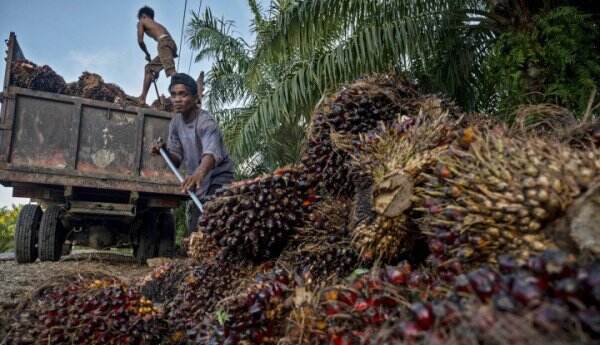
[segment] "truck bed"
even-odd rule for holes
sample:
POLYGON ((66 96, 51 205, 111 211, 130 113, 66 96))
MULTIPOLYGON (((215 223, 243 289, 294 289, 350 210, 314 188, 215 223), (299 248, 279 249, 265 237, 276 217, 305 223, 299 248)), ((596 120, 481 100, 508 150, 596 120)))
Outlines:
POLYGON ((0 121, 0 183, 7 185, 33 184, 77 187, 181 196, 177 181, 161 158, 149 156, 149 148, 153 140, 158 137, 167 138, 168 124, 173 114, 142 107, 124 107, 118 104, 21 88, 10 85, 11 61, 25 58, 12 32, 8 44, 0 121))

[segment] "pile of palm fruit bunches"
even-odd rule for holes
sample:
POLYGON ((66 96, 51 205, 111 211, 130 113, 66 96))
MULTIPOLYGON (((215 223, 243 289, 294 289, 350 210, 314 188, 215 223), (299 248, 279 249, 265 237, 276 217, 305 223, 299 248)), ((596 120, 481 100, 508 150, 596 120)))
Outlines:
POLYGON ((583 221, 579 209, 593 219, 595 185, 600 178, 600 155, 595 148, 550 140, 553 135, 524 135, 480 115, 465 114, 443 96, 422 94, 417 86, 402 78, 379 75, 355 81, 324 100, 313 113, 302 163, 226 186, 208 200, 198 228, 187 243, 189 258, 160 266, 137 285, 128 286, 111 277, 67 280, 44 291, 20 308, 9 331, 6 344, 70 343, 224 344, 588 344, 600 341, 600 270, 598 232, 583 221))
MULTIPOLYGON (((17 60, 12 63, 10 84, 18 87, 67 95, 102 101, 106 101, 119 104, 124 106, 131 105, 136 105, 135 98, 126 94, 118 85, 110 83, 106 83, 100 75, 88 72, 83 72, 76 82, 68 83, 48 65, 39 66, 34 63, 27 60, 17 60)), ((173 111, 171 99, 161 95, 161 99, 154 102, 150 107, 163 111, 173 111)))

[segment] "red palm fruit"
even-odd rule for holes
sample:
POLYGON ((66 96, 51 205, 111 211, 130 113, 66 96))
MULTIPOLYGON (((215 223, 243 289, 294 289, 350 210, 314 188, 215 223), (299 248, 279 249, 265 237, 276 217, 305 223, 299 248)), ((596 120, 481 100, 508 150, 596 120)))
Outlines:
POLYGON ((349 305, 354 305, 358 297, 357 293, 353 291, 348 290, 344 290, 339 292, 338 296, 339 300, 349 305))
POLYGON ((579 287, 576 278, 564 278, 554 283, 553 290, 555 297, 565 300, 569 298, 575 297, 578 291, 579 287))
POLYGON ((332 335, 330 340, 332 345, 352 345, 351 338, 351 336, 349 335, 342 335, 342 336, 334 334, 335 335, 332 335))
POLYGON ((434 320, 433 315, 430 308, 422 303, 418 302, 411 305, 410 309, 413 314, 414 319, 420 330, 427 330, 431 328, 433 324, 434 320))
POLYGON ((430 241, 429 242, 429 248, 432 253, 437 254, 443 254, 445 249, 445 245, 439 240, 434 239, 430 241))
POLYGON ((353 304, 353 308, 355 311, 362 312, 368 309, 369 308, 369 304, 368 303, 365 299, 361 298, 360 298, 356 300, 357 301, 353 304))
POLYGON ((531 306, 540 304, 543 296, 543 292, 540 288, 538 284, 538 279, 530 276, 531 277, 523 277, 521 278, 517 277, 514 282, 511 290, 511 294, 515 299, 521 303, 526 306, 531 306))
POLYGON ((462 274, 455 277, 454 285, 455 289, 457 292, 468 293, 472 291, 471 282, 470 284, 469 280, 466 275, 462 274))
POLYGON ((395 285, 403 285, 407 282, 409 271, 407 275, 407 273, 405 269, 404 271, 401 266, 386 266, 386 269, 385 269, 387 281, 395 285))
POLYGON ((373 314, 370 318, 370 323, 375 325, 379 325, 383 323, 387 320, 387 317, 383 313, 375 311, 373 314))
POLYGON ((421 332, 418 325, 414 322, 404 322, 399 325, 400 331, 402 336, 405 341, 415 340, 421 333, 421 332))
POLYGON ((326 314, 329 316, 336 315, 340 313, 342 309, 338 303, 339 302, 333 301, 329 302, 328 302, 326 306, 326 314))
POLYGON ((494 286, 492 282, 487 274, 485 269, 481 269, 476 271, 470 272, 467 276, 471 286, 479 298, 485 301, 490 298, 494 291, 494 286))
POLYGON ((508 255, 502 255, 497 258, 499 259, 498 260, 499 268, 501 272, 506 274, 511 273, 516 269, 518 268, 518 264, 517 262, 512 256, 508 255))

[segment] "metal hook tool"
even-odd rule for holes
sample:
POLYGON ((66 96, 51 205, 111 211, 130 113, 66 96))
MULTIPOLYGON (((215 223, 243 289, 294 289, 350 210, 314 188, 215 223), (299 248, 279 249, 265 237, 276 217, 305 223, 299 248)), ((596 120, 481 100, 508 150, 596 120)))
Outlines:
MULTIPOLYGON (((183 177, 175 166, 172 162, 170 158, 164 148, 160 147, 160 153, 163 158, 164 159, 171 170, 176 176, 180 183, 183 183, 184 179, 183 177)), ((189 190, 187 192, 200 211, 200 212, 204 212, 203 209, 202 205, 200 201, 195 193, 189 190)))

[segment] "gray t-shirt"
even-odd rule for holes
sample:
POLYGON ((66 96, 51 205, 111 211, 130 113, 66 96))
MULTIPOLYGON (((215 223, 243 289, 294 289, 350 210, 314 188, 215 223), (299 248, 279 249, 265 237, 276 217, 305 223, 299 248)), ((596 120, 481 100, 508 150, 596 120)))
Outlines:
POLYGON ((196 194, 201 197, 205 195, 211 185, 222 185, 230 183, 233 179, 234 166, 224 145, 222 134, 217 123, 209 112, 201 109, 195 119, 189 123, 185 123, 181 114, 177 113, 170 123, 167 146, 169 153, 179 158, 182 163, 180 168, 188 175, 192 174, 199 165, 203 155, 209 154, 213 155, 215 162, 215 166, 204 179, 200 187, 196 190, 196 194))

